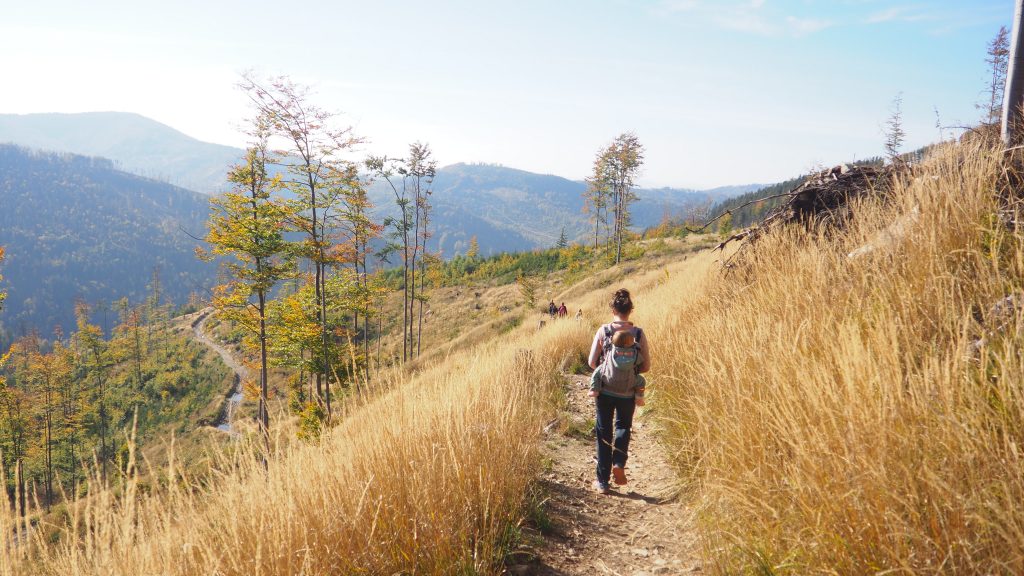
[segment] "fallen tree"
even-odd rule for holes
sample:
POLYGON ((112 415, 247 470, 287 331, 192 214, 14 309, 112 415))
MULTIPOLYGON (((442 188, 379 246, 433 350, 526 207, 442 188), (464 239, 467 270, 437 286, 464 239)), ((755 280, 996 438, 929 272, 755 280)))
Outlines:
MULTIPOLYGON (((703 232, 723 217, 752 204, 783 198, 787 199, 769 212, 762 221, 725 238, 715 249, 722 250, 733 241, 747 240, 744 246, 750 246, 759 238, 778 228, 794 224, 801 225, 808 229, 817 226, 825 225, 835 229, 843 229, 851 216, 850 202, 861 197, 884 195, 888 194, 893 176, 898 169, 905 169, 902 163, 899 167, 870 165, 850 166, 844 164, 810 175, 791 191, 750 201, 738 207, 724 211, 697 229, 687 228, 691 232, 703 232)), ((727 268, 742 249, 725 262, 727 268)))

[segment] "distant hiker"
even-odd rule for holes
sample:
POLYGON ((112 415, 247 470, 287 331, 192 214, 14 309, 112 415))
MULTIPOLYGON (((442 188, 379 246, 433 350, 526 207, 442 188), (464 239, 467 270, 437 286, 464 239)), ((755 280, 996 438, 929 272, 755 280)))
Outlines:
POLYGON ((558 316, 563 318, 567 316, 568 313, 567 308, 564 301, 558 309, 558 316))
MULTIPOLYGON (((588 360, 589 366, 606 374, 617 374, 613 382, 602 377, 600 388, 590 390, 589 396, 595 397, 596 411, 597 458, 595 488, 601 494, 609 493, 609 478, 614 477, 616 485, 625 485, 627 481, 625 473, 632 423, 635 407, 644 405, 643 380, 635 377, 650 370, 651 364, 650 347, 645 333, 628 320, 634 307, 630 294, 627 289, 619 289, 614 294, 610 305, 613 315, 613 321, 600 327, 595 334, 588 360), (619 332, 629 332, 635 353, 633 378, 629 378, 629 370, 615 372, 615 335, 619 332), (605 363, 612 365, 606 368, 605 363)), ((630 340, 622 336, 619 342, 624 344, 630 340)))
POLYGON ((583 317, 583 313, 582 309, 578 309, 578 311, 575 315, 575 320, 576 318, 577 322, 581 322, 583 317))
POLYGON ((551 301, 550 303, 549 301, 548 312, 549 316, 553 319, 554 319, 558 311, 557 307, 553 301, 551 301))

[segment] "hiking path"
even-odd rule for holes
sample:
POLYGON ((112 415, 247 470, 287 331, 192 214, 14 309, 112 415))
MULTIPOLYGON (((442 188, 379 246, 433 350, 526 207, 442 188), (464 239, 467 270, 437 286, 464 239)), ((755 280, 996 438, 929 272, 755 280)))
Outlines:
POLYGON ((198 313, 191 322, 191 326, 195 339, 215 352, 234 374, 232 393, 228 398, 223 421, 216 425, 217 429, 230 434, 236 434, 234 423, 236 416, 236 412, 241 405, 243 398, 241 382, 248 376, 248 369, 234 352, 217 341, 206 329, 206 323, 212 314, 213 308, 206 308, 198 313))
POLYGON ((656 439, 652 414, 639 407, 634 419, 627 467, 628 485, 619 487, 612 484, 612 494, 601 495, 591 487, 595 476, 594 400, 587 396, 589 376, 568 375, 566 389, 566 405, 558 419, 546 427, 544 443, 545 467, 540 476, 540 496, 545 499, 543 521, 534 521, 532 540, 536 543, 522 554, 523 563, 508 566, 507 573, 544 576, 601 575, 641 576, 663 574, 699 574, 703 570, 698 558, 696 533, 692 527, 692 511, 686 504, 673 497, 675 473, 666 461, 664 450, 656 439))

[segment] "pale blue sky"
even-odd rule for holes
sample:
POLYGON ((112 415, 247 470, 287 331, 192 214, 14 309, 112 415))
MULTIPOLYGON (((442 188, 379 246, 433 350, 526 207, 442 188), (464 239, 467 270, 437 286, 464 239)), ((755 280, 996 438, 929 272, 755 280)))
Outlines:
POLYGON ((0 52, 3 56, 4 89, 0 91, 0 113, 111 111, 139 112, 205 141, 244 145, 234 126, 246 115, 246 99, 234 86, 242 69, 289 76, 314 88, 316 103, 338 112, 369 141, 363 152, 401 154, 408 141, 430 142, 440 163, 486 162, 583 179, 597 150, 622 131, 634 130, 648 149, 643 185, 697 187, 782 180, 812 167, 881 154, 884 124, 894 97, 902 92, 908 148, 937 140, 935 108, 945 125, 973 124, 986 80, 985 48, 1000 26, 1011 24, 1013 7, 1011 0, 912 1, 864 0, 685 0, 372 2, 149 1, 5 1, 0 10, 0 52))

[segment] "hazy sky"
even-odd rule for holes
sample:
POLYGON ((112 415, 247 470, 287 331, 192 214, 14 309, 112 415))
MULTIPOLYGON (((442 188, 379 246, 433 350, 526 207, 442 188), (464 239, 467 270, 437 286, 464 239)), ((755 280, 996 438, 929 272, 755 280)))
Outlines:
POLYGON ((581 179, 588 173, 594 153, 620 132, 633 130, 648 149, 642 184, 697 187, 782 180, 812 167, 881 154, 884 124, 895 96, 902 93, 908 148, 937 140, 936 109, 943 125, 974 123, 986 80, 985 48, 1000 26, 1012 22, 1011 0, 888 1, 884 0, 596 0, 400 2, 387 0, 292 2, 193 0, 160 1, 6 0, 0 10, 0 46, 4 74, 0 113, 126 111, 144 114, 202 140, 242 146, 245 140, 234 127, 248 114, 246 97, 233 86, 242 70, 287 76, 313 87, 317 104, 343 113, 343 121, 369 140, 364 151, 399 155, 412 140, 430 142, 440 163, 487 162, 581 179))

